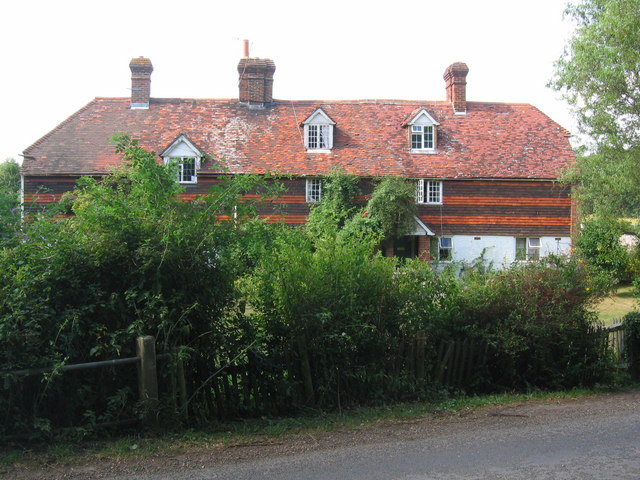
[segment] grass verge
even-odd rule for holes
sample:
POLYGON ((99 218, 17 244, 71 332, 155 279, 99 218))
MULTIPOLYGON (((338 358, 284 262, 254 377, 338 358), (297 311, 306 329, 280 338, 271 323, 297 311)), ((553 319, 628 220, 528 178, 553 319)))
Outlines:
POLYGON ((638 309, 638 301, 635 295, 633 286, 622 286, 617 288, 615 294, 610 297, 606 298, 598 305, 597 310, 600 321, 607 325, 615 323, 627 313, 638 309))
POLYGON ((338 413, 318 413, 288 418, 264 418, 218 424, 208 429, 195 430, 191 429, 175 432, 150 433, 146 435, 134 435, 78 443, 59 441, 51 445, 9 446, 0 450, 0 474, 21 469, 33 469, 55 465, 77 465, 101 459, 123 460, 132 459, 143 459, 150 456, 178 454, 190 451, 230 445, 239 446, 292 436, 370 427, 382 424, 449 412, 457 412, 499 405, 504 405, 535 400, 549 401, 587 396, 602 393, 605 389, 576 389, 562 392, 539 392, 524 394, 501 394, 466 397, 452 397, 434 402, 412 403, 399 403, 386 406, 358 408, 338 413))

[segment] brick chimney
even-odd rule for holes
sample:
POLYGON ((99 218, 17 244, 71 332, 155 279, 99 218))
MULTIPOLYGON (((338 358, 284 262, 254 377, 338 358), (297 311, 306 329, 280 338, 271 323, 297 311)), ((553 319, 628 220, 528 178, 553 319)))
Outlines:
POLYGON ((457 62, 449 66, 445 71, 443 77, 445 81, 447 99, 452 105, 454 110, 454 114, 461 115, 466 114, 466 77, 469 71, 468 67, 465 63, 457 62))
POLYGON ((239 81, 239 101, 248 104, 249 108, 261 108, 268 104, 273 103, 272 88, 273 90, 273 77, 275 70, 275 65, 273 61, 269 59, 249 58, 248 42, 244 41, 244 58, 241 59, 238 65, 239 81))
POLYGON ((143 56, 131 60, 129 66, 132 74, 131 101, 131 109, 148 109, 150 100, 150 87, 151 79, 150 79, 153 68, 151 61, 143 56))

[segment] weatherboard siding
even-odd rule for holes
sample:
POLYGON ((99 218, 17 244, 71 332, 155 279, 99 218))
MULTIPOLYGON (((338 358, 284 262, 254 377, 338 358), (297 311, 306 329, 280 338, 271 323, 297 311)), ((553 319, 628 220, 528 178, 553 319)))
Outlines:
MULTIPOLYGON (((571 236, 572 208, 569 188, 549 181, 498 181, 444 180, 443 185, 443 203, 439 205, 418 204, 417 209, 419 218, 437 234, 448 235, 458 235, 571 236)), ((286 192, 277 198, 265 199, 258 202, 258 215, 270 221, 280 221, 290 224, 304 224, 312 204, 306 203, 305 192, 306 178, 282 179, 286 192)), ((64 193, 73 189, 78 176, 24 176, 25 203, 39 205, 59 201, 64 193)), ((200 196, 206 194, 211 187, 221 182, 220 176, 199 175, 197 184, 186 185, 182 197, 189 202, 200 196)), ((357 197, 359 203, 364 204, 372 191, 371 180, 363 180, 360 187, 364 194, 357 197)), ((258 194, 247 194, 243 197, 248 200, 261 200, 258 194)))

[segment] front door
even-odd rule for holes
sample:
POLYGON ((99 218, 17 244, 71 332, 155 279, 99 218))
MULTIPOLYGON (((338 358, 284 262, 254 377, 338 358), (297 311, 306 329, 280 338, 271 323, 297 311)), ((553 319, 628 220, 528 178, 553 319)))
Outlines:
POLYGON ((414 258, 416 253, 417 236, 404 236, 394 241, 394 256, 401 258, 414 258))

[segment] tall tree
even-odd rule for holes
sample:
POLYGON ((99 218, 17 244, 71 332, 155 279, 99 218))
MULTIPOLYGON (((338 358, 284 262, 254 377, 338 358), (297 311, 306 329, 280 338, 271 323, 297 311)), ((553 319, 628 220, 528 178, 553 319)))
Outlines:
POLYGON ((20 165, 13 159, 8 157, 4 162, 0 162, 0 195, 18 200, 20 187, 20 165))
POLYGON ((563 94, 576 113, 580 130, 589 139, 588 150, 581 150, 576 166, 567 176, 567 180, 579 186, 577 192, 583 214, 604 213, 619 216, 638 216, 640 212, 640 182, 636 181, 640 170, 640 37, 640 0, 583 0, 578 3, 569 5, 566 12, 576 22, 576 30, 555 66, 555 73, 549 85, 563 94))
POLYGON ((18 211, 20 192, 20 166, 14 159, 7 159, 3 162, 0 162, 0 247, 13 237, 15 232, 19 225, 20 215, 18 211))
POLYGON ((637 145, 640 134, 640 0, 584 0, 577 4, 570 4, 566 12, 576 22, 576 30, 565 49, 564 53, 556 63, 556 70, 551 85, 557 90, 561 91, 577 113, 581 129, 599 143, 628 146, 637 145))

